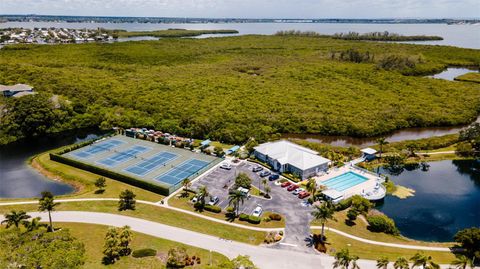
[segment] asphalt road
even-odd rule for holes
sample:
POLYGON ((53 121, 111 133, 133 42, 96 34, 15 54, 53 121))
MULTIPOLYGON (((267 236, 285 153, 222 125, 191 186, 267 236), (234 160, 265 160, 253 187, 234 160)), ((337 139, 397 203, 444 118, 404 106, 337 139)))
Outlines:
MULTIPOLYGON (((230 258, 233 258, 239 255, 248 255, 259 268, 266 269, 281 269, 302 268, 329 269, 333 268, 332 264, 334 260, 332 257, 322 254, 318 254, 306 253, 282 249, 277 249, 260 246, 255 246, 237 242, 224 240, 219 238, 183 229, 141 219, 118 215, 113 214, 75 211, 52 212, 52 217, 55 222, 66 222, 87 223, 105 225, 119 227, 126 225, 130 226, 133 231, 139 232, 156 237, 163 238, 201 248, 218 252, 230 258)), ((376 269, 375 261, 359 260, 358 263, 362 269, 376 269)), ((44 220, 48 219, 47 213, 29 212, 32 217, 40 217, 44 220)))

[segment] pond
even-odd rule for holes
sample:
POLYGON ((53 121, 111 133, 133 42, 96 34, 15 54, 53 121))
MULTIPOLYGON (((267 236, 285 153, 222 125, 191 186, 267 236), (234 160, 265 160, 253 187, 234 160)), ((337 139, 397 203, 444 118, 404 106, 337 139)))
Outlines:
POLYGON ((456 68, 450 67, 452 68, 447 68, 447 69, 437 74, 428 77, 439 79, 441 79, 453 81, 455 77, 457 77, 464 74, 473 72, 477 72, 477 70, 474 70, 466 68, 456 68))
POLYGON ((60 195, 67 194, 73 191, 73 187, 65 183, 49 180, 28 165, 28 158, 36 154, 59 147, 89 139, 93 139, 99 135, 99 132, 84 131, 79 131, 73 134, 71 133, 60 136, 48 137, 39 137, 31 139, 19 141, 5 146, 0 146, 0 198, 26 198, 39 196, 40 192, 47 190, 51 192, 55 195, 60 195))
POLYGON ((428 171, 423 171, 417 167, 409 167, 399 174, 393 175, 384 169, 380 172, 387 174, 395 183, 416 190, 415 196, 403 200, 392 196, 385 197, 384 203, 377 208, 394 219, 402 234, 407 237, 418 240, 443 242, 452 241, 455 233, 459 230, 471 227, 480 227, 480 161, 470 160, 444 160, 446 161, 430 162, 428 171))

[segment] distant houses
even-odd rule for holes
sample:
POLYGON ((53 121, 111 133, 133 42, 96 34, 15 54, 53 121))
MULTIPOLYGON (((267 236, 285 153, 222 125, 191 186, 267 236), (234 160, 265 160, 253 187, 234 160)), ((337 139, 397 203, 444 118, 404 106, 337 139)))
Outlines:
POLYGON ((24 84, 18 84, 9 86, 5 85, 0 85, 0 93, 5 97, 13 97, 17 98, 28 95, 36 94, 31 86, 24 84))

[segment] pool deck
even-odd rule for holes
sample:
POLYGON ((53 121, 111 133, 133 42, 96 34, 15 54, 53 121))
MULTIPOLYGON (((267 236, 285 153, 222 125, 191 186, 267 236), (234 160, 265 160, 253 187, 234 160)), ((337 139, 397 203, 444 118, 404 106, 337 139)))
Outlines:
POLYGON ((321 183, 324 182, 335 177, 342 175, 349 172, 353 172, 368 179, 367 181, 360 183, 345 190, 340 192, 344 194, 344 198, 350 197, 354 195, 360 195, 370 200, 378 200, 382 199, 385 195, 385 190, 382 184, 383 180, 384 179, 372 172, 368 172, 355 166, 355 165, 348 163, 340 168, 335 168, 329 169, 327 173, 323 175, 314 177, 318 186, 325 185, 321 183), (380 184, 380 188, 375 189, 377 183, 380 184))

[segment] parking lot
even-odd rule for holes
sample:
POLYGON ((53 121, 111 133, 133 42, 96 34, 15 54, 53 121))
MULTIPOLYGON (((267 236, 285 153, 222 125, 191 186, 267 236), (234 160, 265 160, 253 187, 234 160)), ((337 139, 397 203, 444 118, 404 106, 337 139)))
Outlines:
MULTIPOLYGON (((310 233, 309 228, 309 224, 312 218, 310 213, 312 207, 305 207, 300 204, 308 198, 300 199, 295 195, 280 186, 275 184, 275 181, 268 181, 268 176, 266 178, 271 189, 270 195, 272 199, 266 199, 262 197, 252 196, 244 200, 243 205, 240 205, 240 213, 252 214, 254 208, 259 204, 264 211, 278 212, 286 217, 286 236, 282 242, 294 245, 305 244, 305 239, 310 233)), ((243 161, 237 164, 232 164, 232 169, 228 170, 218 167, 208 173, 197 180, 192 184, 192 188, 197 190, 202 186, 206 186, 210 196, 219 196, 219 202, 217 205, 224 209, 228 206, 228 190, 234 183, 236 175, 240 173, 246 173, 252 180, 252 184, 258 188, 260 183, 260 189, 263 190, 262 179, 259 175, 260 171, 256 173, 251 170, 259 164, 243 161)))

